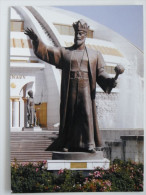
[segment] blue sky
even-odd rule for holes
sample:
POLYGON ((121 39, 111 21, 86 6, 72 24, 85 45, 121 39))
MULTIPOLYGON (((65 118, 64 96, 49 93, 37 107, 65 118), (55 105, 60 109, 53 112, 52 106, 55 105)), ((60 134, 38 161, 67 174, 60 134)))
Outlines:
POLYGON ((60 6, 60 8, 75 12, 81 14, 90 18, 108 27, 116 32, 120 34, 127 39, 133 44, 140 49, 143 50, 143 7, 140 5, 132 5, 118 6, 114 5, 116 6, 60 6))

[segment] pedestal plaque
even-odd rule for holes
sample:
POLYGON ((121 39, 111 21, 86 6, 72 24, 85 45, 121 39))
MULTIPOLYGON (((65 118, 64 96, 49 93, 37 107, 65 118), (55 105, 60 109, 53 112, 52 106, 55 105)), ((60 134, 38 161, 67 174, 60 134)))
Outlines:
POLYGON ((70 168, 87 168, 87 162, 71 162, 70 164, 70 168))

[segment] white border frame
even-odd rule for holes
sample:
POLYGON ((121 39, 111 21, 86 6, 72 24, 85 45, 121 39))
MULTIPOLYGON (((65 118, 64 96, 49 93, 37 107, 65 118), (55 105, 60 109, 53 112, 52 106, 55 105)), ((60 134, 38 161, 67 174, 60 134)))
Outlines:
MULTIPOLYGON (((143 5, 144 17, 143 15, 144 23, 144 35, 146 35, 146 0, 0 0, 0 195, 6 195, 11 194, 10 185, 10 142, 9 119, 9 96, 10 98, 9 89, 9 33, 9 6, 29 6, 33 5, 40 6, 48 6, 79 5, 143 5)), ((64 194, 77 194, 75 195, 84 194, 104 194, 98 192, 93 193, 89 192, 90 193, 66 193, 64 194)), ((144 102, 144 118, 146 118, 146 102, 144 102)), ((52 194, 63 195, 64 193, 45 193, 50 195, 52 194)), ((145 53, 146 46, 145 41, 145 36, 144 38, 144 55, 145 53)), ((125 192, 128 194, 135 194, 138 192, 125 192)), ((146 95, 146 86, 144 89, 144 95, 146 95)), ((145 194, 146 190, 145 188, 143 193, 142 191, 140 194, 145 194)), ((144 121, 144 129, 146 126, 146 121, 144 121)), ((144 185, 146 189, 146 181, 144 181, 144 185)), ((122 191, 117 194, 125 194, 122 191)), ((144 70, 145 76, 146 74, 146 68, 144 70)), ((146 146, 146 142, 144 142, 144 146, 146 146)), ((39 195, 44 193, 36 193, 39 195)), ((146 63, 144 58, 144 64, 146 63)), ((145 176, 143 180, 146 180, 145 176)), ((33 193, 27 193, 29 195, 33 193)), ((106 193, 107 195, 112 193, 106 193)), ((146 76, 145 77, 145 83, 146 81, 146 76)), ((22 195, 24 193, 19 193, 22 195)), ((146 163, 146 157, 145 160, 146 163)), ((113 193, 116 194, 116 192, 113 193)))

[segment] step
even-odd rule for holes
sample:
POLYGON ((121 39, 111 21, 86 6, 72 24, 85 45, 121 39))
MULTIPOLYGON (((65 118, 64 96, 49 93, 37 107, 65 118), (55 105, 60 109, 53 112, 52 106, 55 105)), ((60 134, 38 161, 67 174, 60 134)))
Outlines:
POLYGON ((48 147, 58 136, 58 131, 44 131, 42 132, 11 132, 11 143, 10 141, 11 147, 11 162, 14 162, 16 158, 18 162, 34 162, 47 160, 51 160, 52 158, 52 152, 48 151, 45 151, 48 147))

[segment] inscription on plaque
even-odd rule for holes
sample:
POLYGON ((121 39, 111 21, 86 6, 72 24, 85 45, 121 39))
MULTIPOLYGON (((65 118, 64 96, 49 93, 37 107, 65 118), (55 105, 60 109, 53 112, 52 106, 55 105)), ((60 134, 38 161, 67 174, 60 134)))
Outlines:
POLYGON ((71 162, 70 164, 70 168, 87 168, 87 163, 85 162, 71 162))

